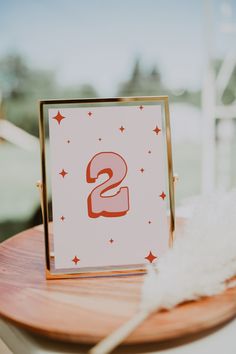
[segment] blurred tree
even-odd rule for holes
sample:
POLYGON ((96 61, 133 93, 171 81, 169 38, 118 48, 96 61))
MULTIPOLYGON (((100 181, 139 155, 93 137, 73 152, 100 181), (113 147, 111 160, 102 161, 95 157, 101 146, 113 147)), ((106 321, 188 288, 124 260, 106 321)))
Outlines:
POLYGON ((76 98, 93 97, 97 96, 97 93, 91 85, 87 84, 80 87, 73 88, 73 87, 64 88, 57 85, 55 74, 53 71, 40 70, 31 68, 23 57, 18 54, 10 54, 0 60, 0 91, 2 91, 5 102, 6 118, 10 121, 32 134, 38 136, 38 122, 37 118, 38 114, 37 103, 38 99, 67 98, 76 98))
POLYGON ((31 69, 27 64, 23 57, 17 54, 10 54, 0 60, 0 88, 3 94, 3 97, 5 101, 5 112, 6 116, 5 118, 32 134, 38 135, 37 106, 37 100, 44 97, 51 98, 56 91, 55 88, 55 77, 53 72, 31 69))
POLYGON ((62 90, 62 97, 65 98, 89 98, 98 97, 98 94, 94 87, 89 84, 83 84, 82 86, 78 87, 68 87, 62 90))
POLYGON ((150 73, 151 74, 146 74, 142 69, 140 64, 140 60, 141 59, 137 58, 134 64, 133 70, 130 78, 127 82, 122 83, 118 91, 118 96, 124 96, 147 95, 157 95, 163 93, 164 89, 161 80, 161 76, 159 72, 155 66, 150 73))
POLYGON ((145 73, 140 64, 140 60, 139 58, 135 60, 131 76, 129 80, 121 84, 118 92, 118 96, 137 96, 141 95, 145 96, 152 95, 168 95, 171 102, 186 102, 190 103, 194 105, 200 106, 200 91, 192 92, 184 89, 173 91, 169 89, 163 84, 161 74, 157 67, 158 66, 153 66, 149 73, 145 73))
POLYGON ((141 70, 140 64, 140 60, 141 59, 137 58, 134 64, 133 72, 131 76, 130 82, 131 82, 136 85, 141 83, 142 75, 143 77, 141 70))
POLYGON ((85 97, 90 98, 97 97, 98 95, 97 91, 94 88, 94 87, 89 84, 84 84, 84 86, 83 84, 79 90, 79 96, 76 97, 87 98, 85 97))
POLYGON ((0 61, 0 85, 2 89, 3 93, 5 97, 15 98, 19 97, 24 94, 25 86, 25 81, 27 80, 29 73, 28 69, 24 62, 23 58, 18 55, 8 55, 1 60, 0 61))

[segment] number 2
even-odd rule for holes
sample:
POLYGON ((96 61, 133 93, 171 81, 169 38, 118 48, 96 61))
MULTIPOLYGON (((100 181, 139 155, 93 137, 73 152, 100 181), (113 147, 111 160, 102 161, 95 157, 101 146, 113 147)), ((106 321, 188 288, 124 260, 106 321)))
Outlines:
POLYGON ((94 188, 88 197, 87 201, 89 217, 96 218, 100 216, 109 217, 117 217, 125 215, 129 209, 129 191, 128 187, 121 187, 117 193, 111 196, 103 196, 104 193, 120 185, 126 176, 127 172, 127 165, 124 159, 119 154, 112 152, 102 152, 95 155, 90 161, 87 167, 86 176, 88 183, 94 183, 101 174, 107 173, 109 177, 106 181, 94 188))

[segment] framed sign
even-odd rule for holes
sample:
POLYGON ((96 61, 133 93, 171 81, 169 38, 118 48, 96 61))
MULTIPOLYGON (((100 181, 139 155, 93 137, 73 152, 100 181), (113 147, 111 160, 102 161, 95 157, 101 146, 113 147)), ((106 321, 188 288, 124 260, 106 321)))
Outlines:
POLYGON ((42 207, 45 235, 46 257, 46 273, 48 279, 78 276, 110 275, 143 272, 146 264, 156 262, 168 248, 172 241, 174 228, 174 198, 173 177, 168 97, 141 97, 94 99, 50 100, 40 101, 40 130, 42 173, 42 207), (48 191, 49 187, 52 199, 53 233, 49 233, 49 224, 48 191))

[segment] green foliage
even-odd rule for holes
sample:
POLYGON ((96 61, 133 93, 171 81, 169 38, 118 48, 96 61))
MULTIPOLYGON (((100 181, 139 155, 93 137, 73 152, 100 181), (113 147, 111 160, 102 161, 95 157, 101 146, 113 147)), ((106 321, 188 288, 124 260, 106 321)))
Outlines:
POLYGON ((0 60, 0 86, 4 93, 7 97, 16 98, 23 97, 26 93, 26 83, 29 76, 29 70, 24 61, 23 58, 17 55, 8 55, 0 60))
MULTIPOLYGON (((229 81, 227 86, 224 92, 220 102, 218 103, 223 103, 224 105, 228 105, 233 103, 236 99, 236 66, 235 66, 232 74, 229 81)), ((218 75, 219 72, 222 64, 222 59, 216 59, 218 60, 214 60, 213 65, 216 75, 218 75)))
POLYGON ((192 105, 200 106, 200 92, 191 92, 187 90, 179 90, 178 92, 174 92, 169 89, 163 84, 160 72, 156 66, 147 72, 143 70, 140 64, 140 60, 138 59, 134 62, 134 66, 130 78, 125 82, 120 85, 118 92, 118 96, 135 96, 164 95, 168 95, 171 102, 186 102, 194 104, 192 105))
POLYGON ((57 85, 55 74, 53 71, 40 70, 31 68, 21 56, 17 54, 9 55, 0 60, 0 94, 2 91, 5 107, 5 118, 33 135, 38 136, 38 110, 37 103, 39 99, 64 98, 73 98, 96 97, 97 94, 94 88, 90 85, 83 85, 79 87, 75 87, 63 88, 57 85))
POLYGON ((137 59, 134 64, 133 70, 131 76, 129 80, 121 84, 120 88, 118 91, 118 96, 132 96, 145 95, 143 96, 152 95, 162 95, 166 93, 163 85, 161 80, 161 76, 156 67, 153 68, 149 73, 145 73, 141 67, 139 58, 137 59))
POLYGON ((236 68, 235 66, 233 73, 231 77, 228 85, 223 94, 222 100, 223 104, 228 105, 232 103, 236 100, 236 68))

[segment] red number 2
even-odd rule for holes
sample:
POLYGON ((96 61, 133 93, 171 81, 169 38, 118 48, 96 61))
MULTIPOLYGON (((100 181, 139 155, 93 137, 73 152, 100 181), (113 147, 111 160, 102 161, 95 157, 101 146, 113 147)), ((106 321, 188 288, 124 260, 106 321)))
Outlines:
POLYGON ((95 155, 90 161, 87 167, 86 176, 88 183, 94 183, 101 174, 107 173, 110 177, 105 181, 92 190, 87 200, 89 217, 96 218, 100 216, 109 217, 117 217, 125 215, 129 209, 129 191, 128 187, 121 187, 117 193, 111 196, 103 196, 104 193, 120 185, 120 184, 124 179, 127 173, 127 165, 124 159, 119 154, 112 152, 102 152, 95 155))

